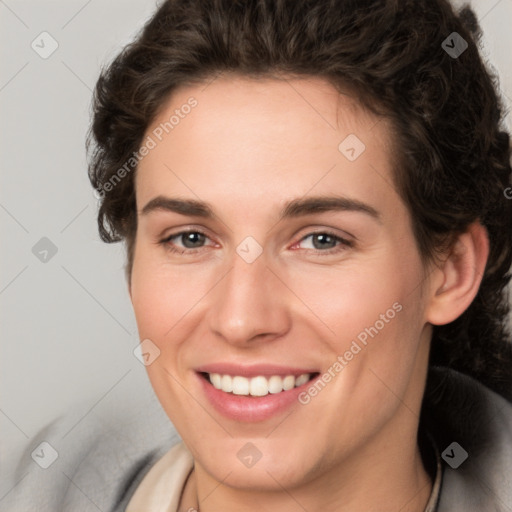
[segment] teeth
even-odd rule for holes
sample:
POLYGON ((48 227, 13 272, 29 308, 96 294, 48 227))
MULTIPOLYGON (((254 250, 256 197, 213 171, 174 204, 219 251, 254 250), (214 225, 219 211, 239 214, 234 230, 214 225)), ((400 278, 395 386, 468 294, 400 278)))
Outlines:
POLYGON ((304 375, 300 375, 297 379, 296 377, 295 386, 297 387, 302 385, 308 382, 310 376, 308 375, 310 374, 302 374, 304 375))
POLYGON ((249 392, 251 396, 266 396, 269 392, 268 383, 265 377, 260 376, 250 379, 249 392))
POLYGON ((240 395, 249 395, 250 385, 249 379, 240 376, 236 376, 232 378, 232 390, 233 394, 240 395))
POLYGON ((221 389, 227 392, 232 392, 233 389, 232 384, 232 380, 231 376, 227 375, 225 375, 221 377, 221 387, 218 389, 221 389))
POLYGON ((210 374, 210 381, 215 388, 218 389, 222 389, 222 378, 220 374, 210 374))
POLYGON ((232 393, 236 395, 249 396, 265 396, 270 393, 275 394, 292 389, 306 383, 310 380, 311 374, 303 374, 297 377, 290 375, 283 378, 279 376, 272 376, 268 378, 261 376, 250 378, 239 376, 222 375, 215 373, 209 374, 209 380, 214 387, 227 393, 232 393))
POLYGON ((268 381, 268 388, 270 393, 275 394, 280 393, 283 389, 283 385, 282 378, 278 376, 271 376, 269 380, 268 381))
POLYGON ((283 388, 285 391, 288 390, 293 389, 295 386, 295 377, 293 376, 286 376, 284 380, 283 381, 283 388))

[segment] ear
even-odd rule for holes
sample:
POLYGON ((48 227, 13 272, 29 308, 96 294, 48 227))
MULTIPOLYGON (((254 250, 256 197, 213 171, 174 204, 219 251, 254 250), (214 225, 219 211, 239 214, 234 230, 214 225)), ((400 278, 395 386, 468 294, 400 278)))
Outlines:
POLYGON ((489 252, 489 241, 487 231, 478 221, 471 224, 466 232, 458 236, 446 258, 436 268, 431 276, 431 291, 429 303, 426 312, 426 320, 433 325, 442 325, 450 323, 460 316, 469 306, 477 294, 485 269, 489 252))

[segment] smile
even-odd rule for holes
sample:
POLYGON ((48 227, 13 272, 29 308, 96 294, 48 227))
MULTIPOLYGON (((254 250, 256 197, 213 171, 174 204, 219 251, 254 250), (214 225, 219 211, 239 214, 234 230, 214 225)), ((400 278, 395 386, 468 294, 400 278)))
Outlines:
POLYGON ((261 376, 250 378, 242 376, 233 376, 226 374, 212 373, 207 375, 212 385, 217 389, 227 393, 231 393, 235 395, 259 397, 265 396, 269 394, 276 394, 293 389, 306 383, 311 379, 312 374, 305 373, 298 376, 290 375, 285 376, 284 378, 278 375, 273 375, 269 377, 261 376))
POLYGON ((321 374, 313 369, 286 367, 266 364, 246 366, 237 364, 221 363, 203 366, 194 370, 204 397, 214 409, 223 416, 239 422, 259 422, 284 414, 291 408, 299 405, 298 396, 302 390, 321 374))

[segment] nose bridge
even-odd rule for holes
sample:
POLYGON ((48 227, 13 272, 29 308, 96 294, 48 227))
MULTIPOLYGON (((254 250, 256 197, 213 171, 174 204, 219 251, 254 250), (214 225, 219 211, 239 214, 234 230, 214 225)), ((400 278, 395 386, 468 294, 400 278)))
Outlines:
POLYGON ((215 333, 231 343, 242 344, 247 342, 258 336, 265 335, 269 337, 281 334, 287 327, 287 316, 283 303, 279 298, 279 289, 274 275, 267 267, 266 257, 262 254, 253 261, 244 259, 243 254, 234 253, 231 260, 230 270, 218 286, 211 306, 210 317, 210 327, 215 333))

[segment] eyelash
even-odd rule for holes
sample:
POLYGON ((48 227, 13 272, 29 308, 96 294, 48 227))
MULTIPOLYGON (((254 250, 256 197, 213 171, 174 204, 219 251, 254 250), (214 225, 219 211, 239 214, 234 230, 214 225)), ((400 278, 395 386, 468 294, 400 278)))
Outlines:
MULTIPOLYGON (((309 251, 314 251, 318 255, 329 255, 338 253, 354 246, 353 242, 345 239, 329 231, 322 231, 311 232, 292 245, 295 245, 305 240, 310 237, 317 235, 326 235, 334 239, 339 244, 332 248, 324 250, 314 249, 305 249, 309 251)), ((204 247, 193 249, 177 249, 174 245, 170 244, 171 240, 190 233, 199 234, 209 238, 204 232, 198 229, 187 230, 175 233, 159 241, 159 244, 165 247, 165 249, 172 253, 183 254, 187 253, 190 254, 194 254, 198 251, 204 248, 204 247)))

